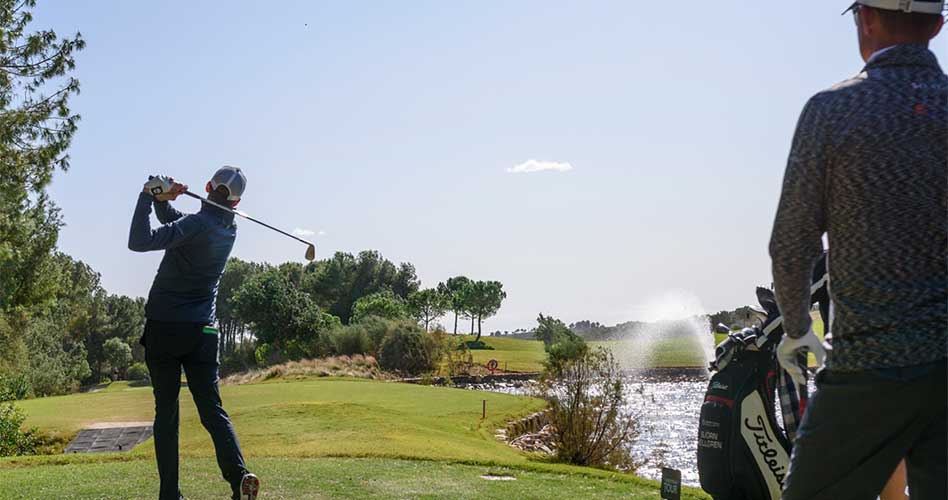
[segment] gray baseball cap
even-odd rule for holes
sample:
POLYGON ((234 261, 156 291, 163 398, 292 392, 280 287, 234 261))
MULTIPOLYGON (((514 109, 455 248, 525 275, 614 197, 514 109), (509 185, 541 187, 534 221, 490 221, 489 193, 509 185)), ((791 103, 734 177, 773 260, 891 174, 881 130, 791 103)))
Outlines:
POLYGON ((227 188, 229 194, 227 199, 231 201, 239 200, 244 192, 247 183, 245 175, 240 168, 226 165, 216 171, 210 182, 212 190, 216 190, 219 186, 223 186, 227 188))
POLYGON ((895 10, 910 13, 935 14, 941 14, 945 7, 945 0, 856 0, 844 13, 848 12, 858 5, 862 5, 885 10, 895 10))

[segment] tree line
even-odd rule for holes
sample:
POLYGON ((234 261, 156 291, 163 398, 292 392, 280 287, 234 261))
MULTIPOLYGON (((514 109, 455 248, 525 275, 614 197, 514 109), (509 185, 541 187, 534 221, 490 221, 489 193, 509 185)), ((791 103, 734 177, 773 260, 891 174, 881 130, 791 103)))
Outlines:
POLYGON ((454 334, 460 318, 471 320, 471 331, 479 341, 483 321, 497 313, 506 295, 500 282, 472 280, 463 276, 453 277, 431 288, 421 289, 414 265, 408 263, 394 264, 376 251, 368 250, 355 255, 339 251, 330 258, 306 264, 290 262, 275 266, 232 258, 225 267, 216 304, 222 354, 227 357, 252 348, 256 364, 264 364, 269 360, 319 356, 326 353, 319 346, 319 338, 332 330, 371 318, 391 320, 414 320, 428 332, 448 311, 454 315, 454 334))

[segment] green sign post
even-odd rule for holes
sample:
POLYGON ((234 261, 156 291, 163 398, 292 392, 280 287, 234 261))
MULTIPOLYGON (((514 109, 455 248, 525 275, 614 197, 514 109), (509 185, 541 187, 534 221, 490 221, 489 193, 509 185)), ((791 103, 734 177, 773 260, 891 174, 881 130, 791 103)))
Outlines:
POLYGON ((662 468, 661 487, 661 498, 668 500, 680 500, 681 484, 681 473, 679 470, 667 468, 662 468))

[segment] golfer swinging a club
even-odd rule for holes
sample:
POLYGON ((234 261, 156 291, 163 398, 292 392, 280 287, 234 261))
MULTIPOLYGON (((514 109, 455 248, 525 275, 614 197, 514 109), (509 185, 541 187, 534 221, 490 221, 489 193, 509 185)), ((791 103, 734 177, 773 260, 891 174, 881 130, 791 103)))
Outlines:
MULTIPOLYGON (((170 206, 169 201, 188 190, 187 186, 175 182, 169 177, 157 176, 149 179, 139 196, 131 224, 128 248, 137 252, 164 250, 164 255, 150 291, 146 306, 146 322, 142 343, 145 347, 145 358, 152 382, 155 401, 154 441, 160 482, 159 500, 183 500, 178 483, 178 441, 180 381, 182 369, 202 423, 213 439, 218 463, 224 478, 230 484, 234 500, 255 500, 259 489, 259 480, 247 470, 235 431, 222 405, 219 390, 218 332, 214 327, 216 298, 220 279, 236 238, 236 228, 233 214, 205 202, 198 213, 185 215, 170 206), (152 205, 161 224, 156 230, 150 227, 152 205)), ((246 177, 239 168, 225 166, 217 171, 207 184, 208 200, 230 207, 237 206, 246 185, 246 177)))
POLYGON ((795 360, 800 349, 812 351, 826 366, 816 375, 817 388, 796 435, 783 500, 875 499, 898 464, 905 458, 910 495, 913 500, 943 500, 948 498, 948 433, 948 394, 946 364, 948 353, 948 274, 946 267, 948 211, 948 79, 928 45, 942 27, 943 0, 858 0, 847 10, 853 12, 864 69, 859 75, 812 97, 802 112, 791 149, 770 245, 775 289, 786 336, 778 348, 778 360, 802 384, 805 376, 795 360), (829 242, 828 267, 831 304, 830 348, 826 350, 810 327, 810 280, 814 261, 821 256, 824 232, 829 242))

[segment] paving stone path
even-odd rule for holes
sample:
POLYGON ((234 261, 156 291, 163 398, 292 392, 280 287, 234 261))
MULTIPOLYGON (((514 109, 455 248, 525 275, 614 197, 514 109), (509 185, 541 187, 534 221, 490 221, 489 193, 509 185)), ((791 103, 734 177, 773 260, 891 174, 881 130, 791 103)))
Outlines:
POLYGON ((94 424, 80 431, 76 437, 66 448, 64 453, 96 453, 125 452, 129 451, 139 444, 152 436, 153 430, 150 422, 127 422, 123 423, 106 423, 94 424))

